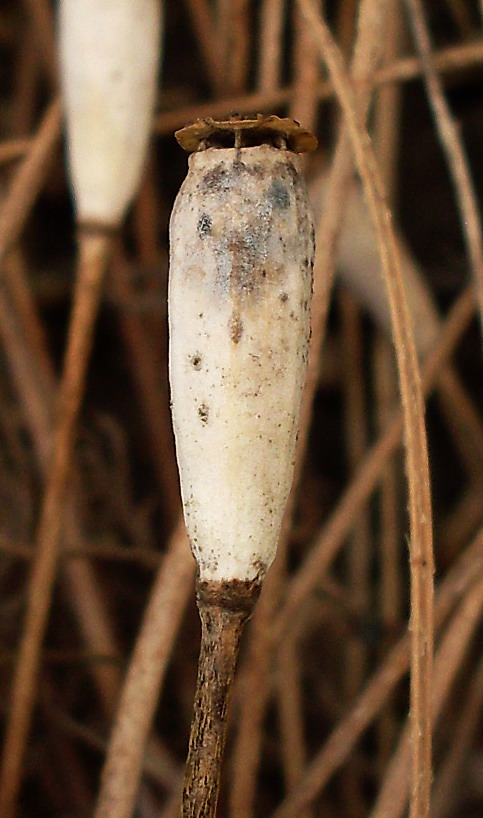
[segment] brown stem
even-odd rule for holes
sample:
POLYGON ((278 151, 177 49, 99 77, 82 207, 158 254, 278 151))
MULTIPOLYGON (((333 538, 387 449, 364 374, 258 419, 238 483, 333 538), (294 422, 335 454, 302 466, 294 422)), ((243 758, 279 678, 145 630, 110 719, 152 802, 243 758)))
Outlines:
POLYGON ((229 583, 197 582, 197 600, 202 626, 202 630, 197 683, 182 802, 181 818, 215 818, 218 798, 221 768, 225 742, 228 701, 234 677, 243 627, 251 612, 258 596, 260 585, 257 581, 250 583, 234 580, 229 583))
POLYGON ((54 435, 50 470, 43 501, 37 535, 36 554, 30 577, 25 623, 20 643, 13 686, 11 707, 7 722, 0 779, 0 818, 10 818, 14 815, 21 777, 23 759, 33 711, 42 644, 52 597, 57 558, 57 548, 64 517, 64 506, 67 493, 80 406, 83 395, 87 367, 106 263, 111 241, 109 236, 82 234, 80 242, 80 259, 75 297, 63 373, 59 391, 58 418, 54 435))

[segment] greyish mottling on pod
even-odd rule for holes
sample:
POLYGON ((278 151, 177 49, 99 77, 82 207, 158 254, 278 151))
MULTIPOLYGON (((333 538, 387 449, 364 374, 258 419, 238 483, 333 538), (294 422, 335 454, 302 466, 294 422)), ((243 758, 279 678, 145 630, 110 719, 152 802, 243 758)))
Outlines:
POLYGON ((170 273, 169 296, 170 366, 173 420, 185 518, 192 549, 199 567, 199 582, 261 581, 274 558, 292 478, 300 406, 306 371, 310 326, 314 233, 299 157, 283 141, 246 147, 207 147, 189 156, 189 171, 176 200, 170 224, 170 273))

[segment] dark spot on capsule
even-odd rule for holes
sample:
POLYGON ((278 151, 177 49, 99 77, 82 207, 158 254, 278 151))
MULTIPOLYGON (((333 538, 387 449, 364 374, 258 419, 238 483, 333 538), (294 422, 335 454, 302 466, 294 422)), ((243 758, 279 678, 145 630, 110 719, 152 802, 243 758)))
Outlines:
POLYGON ((205 404, 201 404, 198 409, 198 414, 200 419, 203 424, 207 424, 209 416, 209 407, 205 404))
POLYGON ((243 324, 239 315, 235 313, 230 317, 229 325, 230 337, 233 343, 238 344, 243 334, 243 324))
POLYGON ((263 177, 264 173, 264 170, 262 165, 258 163, 252 165, 248 165, 239 159, 235 159, 232 166, 234 174, 238 176, 244 174, 254 177, 263 177))
POLYGON ((198 371, 201 369, 202 361, 201 355, 197 354, 196 354, 192 356, 191 355, 190 362, 194 369, 198 371))
POLYGON ((201 183, 201 187, 209 191, 216 191, 225 190, 230 187, 230 177, 231 175, 223 165, 219 164, 206 173, 204 175, 201 183))
POLYGON ((202 214, 198 220, 197 229, 198 234, 200 238, 205 238, 211 234, 212 226, 212 221, 211 217, 207 214, 202 214))
POLYGON ((290 162, 276 162, 273 167, 273 172, 278 174, 283 179, 292 181, 292 183, 296 183, 300 184, 300 177, 298 172, 294 165, 290 162))
POLYGON ((268 191, 268 198, 274 208, 280 210, 284 210, 288 208, 290 204, 290 196, 286 186, 279 180, 273 180, 268 191))
POLYGON ((288 295, 286 292, 282 292, 279 297, 281 302, 284 303, 286 303, 288 299, 288 295))

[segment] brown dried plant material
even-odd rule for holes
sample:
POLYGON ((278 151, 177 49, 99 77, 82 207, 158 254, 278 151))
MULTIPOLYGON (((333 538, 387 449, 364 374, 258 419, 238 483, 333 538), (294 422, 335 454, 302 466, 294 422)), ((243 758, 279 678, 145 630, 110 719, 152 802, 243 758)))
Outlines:
POLYGON ((431 779, 431 708, 433 632, 433 578, 434 568, 432 538, 432 515, 427 444, 424 416, 424 406, 416 351, 407 301, 390 213, 367 132, 361 125, 356 100, 339 51, 326 24, 312 0, 297 0, 311 26, 320 48, 321 56, 327 64, 344 113, 358 170, 361 176, 367 201, 374 221, 390 307, 397 362, 406 436, 406 467, 409 496, 410 535, 412 659, 411 672, 412 765, 412 793, 410 809, 411 818, 424 818, 429 815, 431 779))
POLYGON ((317 139, 293 119, 279 117, 274 115, 266 116, 259 113, 255 119, 240 117, 233 117, 224 121, 215 120, 209 117, 199 120, 175 133, 178 143, 189 153, 209 147, 232 147, 243 148, 260 145, 267 144, 296 153, 310 152, 317 148, 317 139))
POLYGON ((229 698, 232 687, 243 628, 259 595, 260 582, 233 582, 226 583, 198 583, 197 601, 202 625, 201 646, 193 718, 186 769, 182 805, 182 815, 191 818, 208 818, 215 815, 218 796, 220 771, 224 749, 229 698))
MULTIPOLYGON (((0 812, 7 818, 15 813, 24 756, 35 700, 41 649, 53 593, 58 546, 63 527, 78 421, 106 268, 111 249, 113 228, 118 228, 139 183, 150 130, 157 75, 160 23, 160 7, 151 0, 139 0, 135 3, 120 3, 106 9, 94 3, 79 4, 66 1, 60 7, 60 50, 69 143, 69 161, 80 233, 78 274, 63 371, 58 396, 58 412, 53 438, 50 468, 38 524, 36 557, 31 572, 26 619, 12 691, 12 703, 7 725, 0 782, 0 812), (97 28, 105 30, 102 41, 91 34, 97 28)), ((46 121, 54 135, 59 113, 58 104, 54 102, 46 121)), ((45 153, 50 143, 45 139, 39 142, 45 153)))
POLYGON ((480 320, 483 329, 483 235, 481 225, 481 217, 467 159, 457 127, 443 93, 442 85, 437 73, 432 53, 430 38, 422 5, 420 0, 406 0, 411 25, 421 61, 430 104, 433 111, 437 132, 446 156, 453 182, 472 272, 475 290, 480 312, 480 320))

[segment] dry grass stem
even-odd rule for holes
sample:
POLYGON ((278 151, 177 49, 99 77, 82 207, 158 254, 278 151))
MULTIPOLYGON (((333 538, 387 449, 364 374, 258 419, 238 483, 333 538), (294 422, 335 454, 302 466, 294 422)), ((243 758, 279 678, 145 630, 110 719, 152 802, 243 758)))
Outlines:
POLYGON ((483 329, 483 239, 480 214, 468 164, 458 130, 444 96, 442 85, 435 67, 429 34, 425 20, 422 3, 418 0, 406 0, 409 16, 421 62, 429 99, 433 112, 436 128, 445 153, 455 189, 466 244, 479 306, 481 323, 483 329))
POLYGON ((419 379, 419 370, 408 308, 400 271, 398 254, 389 211, 385 204, 384 193, 368 138, 361 127, 353 94, 338 50, 327 27, 310 0, 297 0, 316 34, 322 57, 327 63, 345 115, 358 168, 375 225, 390 305, 404 414, 407 474, 410 506, 411 626, 413 634, 411 688, 412 746, 412 781, 411 816, 421 818, 429 814, 431 775, 431 698, 432 673, 432 609, 433 585, 432 519, 426 434, 424 424, 424 406, 419 379))
POLYGON ((121 695, 115 728, 112 734, 102 776, 101 787, 94 818, 129 818, 132 813, 142 765, 143 753, 173 644, 188 597, 193 587, 195 563, 189 551, 184 525, 181 521, 172 536, 169 549, 156 578, 150 597, 121 695))
MULTIPOLYGON (((160 113, 155 122, 155 132, 162 135, 168 134, 183 126, 188 122, 209 116, 222 117, 229 111, 236 111, 247 115, 256 110, 267 112, 289 103, 295 90, 290 86, 266 91, 227 97, 207 103, 188 105, 174 111, 160 113)), ((483 62, 483 42, 477 42, 444 49, 435 53, 435 66, 441 73, 465 69, 483 62)), ((422 73, 419 59, 414 56, 397 59, 392 65, 375 70, 370 81, 372 86, 376 87, 390 83, 407 82, 418 78, 422 73)), ((331 80, 320 83, 318 95, 320 101, 330 99, 335 94, 331 80)))
POLYGON ((483 666, 480 665, 470 683, 470 688, 462 705, 458 720, 455 726, 454 738, 437 773, 434 788, 433 803, 434 813, 437 818, 445 818, 451 813, 461 796, 457 786, 455 786, 465 758, 476 736, 478 728, 478 717, 483 707, 483 666))
POLYGON ((280 80, 282 67, 281 62, 281 50, 284 19, 284 5, 282 0, 263 0, 260 17, 261 38, 257 84, 260 92, 265 93, 273 92, 280 87, 280 80))
POLYGON ((0 262, 4 260, 6 254, 18 238, 30 210, 38 195, 40 189, 44 183, 54 149, 60 137, 61 115, 60 102, 56 100, 50 104, 34 140, 30 141, 28 153, 17 170, 8 192, 2 204, 0 215, 0 262))
MULTIPOLYGON (((390 651, 374 675, 367 683, 364 690, 354 706, 338 724, 321 749, 312 760, 306 769, 304 777, 296 791, 288 796, 273 814, 272 818, 294 818, 306 805, 310 804, 353 749, 358 739, 384 705, 402 676, 407 672, 410 661, 410 648, 408 636, 404 636, 390 651)), ((435 623, 437 627, 441 625, 459 599, 474 583, 478 582, 483 564, 483 535, 481 532, 460 558, 443 582, 437 592, 435 606, 435 623)))
POLYGON ((58 415, 52 447, 51 471, 47 482, 37 536, 37 555, 32 567, 24 632, 20 645, 12 694, 12 703, 5 736, 0 783, 0 814, 6 818, 14 815, 20 783, 22 764, 35 701, 35 687, 38 676, 41 647, 46 627, 56 570, 58 543, 62 528, 64 507, 67 494, 78 417, 84 389, 87 366, 106 264, 106 258, 111 242, 111 237, 83 235, 80 244, 80 262, 64 369, 59 391, 58 415))
MULTIPOLYGON (((438 717, 443 707, 457 672, 467 651, 475 630, 480 621, 483 602, 483 583, 479 582, 469 589, 447 627, 435 656, 434 675, 433 721, 437 723, 438 717)), ((404 729, 397 748, 387 769, 385 778, 374 807, 370 814, 370 818, 400 818, 404 813, 410 793, 408 776, 401 773, 409 769, 411 742, 410 730, 404 729)))

